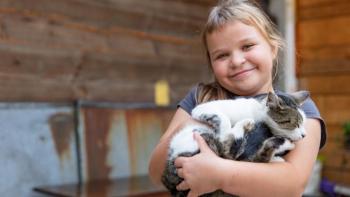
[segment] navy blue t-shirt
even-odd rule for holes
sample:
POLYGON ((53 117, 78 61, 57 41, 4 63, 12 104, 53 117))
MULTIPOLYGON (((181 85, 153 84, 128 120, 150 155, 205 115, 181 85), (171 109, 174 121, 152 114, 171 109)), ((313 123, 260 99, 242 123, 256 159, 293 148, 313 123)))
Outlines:
MULTIPOLYGON (((301 107, 305 114, 307 118, 311 118, 319 120, 321 127, 321 136, 320 147, 321 149, 324 145, 326 141, 327 135, 325 123, 321 116, 317 107, 310 97, 303 104, 301 107)), ((191 114, 192 109, 197 105, 196 99, 197 87, 199 86, 194 86, 190 91, 185 97, 184 99, 179 102, 178 107, 180 107, 184 110, 189 114, 191 114)), ((238 98, 242 96, 232 95, 232 99, 238 98)), ((276 91, 277 95, 280 94, 285 94, 285 93, 278 91, 276 91)), ((256 97, 263 96, 261 95, 257 95, 256 97)))

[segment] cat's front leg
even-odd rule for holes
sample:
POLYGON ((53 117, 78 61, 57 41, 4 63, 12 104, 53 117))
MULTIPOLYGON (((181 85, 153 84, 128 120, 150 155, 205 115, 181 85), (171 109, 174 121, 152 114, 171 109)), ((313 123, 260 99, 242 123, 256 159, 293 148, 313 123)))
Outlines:
POLYGON ((253 119, 247 118, 249 119, 244 119, 239 121, 230 129, 221 133, 220 134, 220 140, 221 142, 233 139, 235 139, 235 140, 243 138, 245 133, 250 131, 254 128, 255 124, 255 122, 253 119))
POLYGON ((293 149, 295 145, 289 140, 287 138, 279 137, 274 136, 265 140, 262 146, 257 153, 255 158, 254 161, 259 162, 280 162, 285 160, 280 156, 280 155, 288 151, 293 149))
POLYGON ((284 162, 285 161, 283 157, 279 156, 273 156, 270 160, 270 162, 284 162))
POLYGON ((225 115, 219 112, 210 112, 210 113, 204 110, 205 111, 201 111, 197 110, 199 111, 194 111, 197 113, 192 113, 192 117, 197 120, 205 123, 212 127, 215 133, 219 134, 223 132, 225 132, 231 129, 231 123, 229 118, 225 115))
POLYGON ((283 138, 283 143, 282 143, 277 147, 273 153, 272 158, 271 156, 270 162, 281 162, 285 161, 283 157, 279 155, 285 154, 286 152, 291 150, 294 149, 295 145, 295 144, 288 139, 287 138, 283 138))
POLYGON ((245 142, 244 137, 245 133, 250 131, 254 129, 255 125, 255 121, 252 119, 245 119, 238 121, 231 129, 225 132, 220 133, 219 138, 220 141, 222 145, 222 156, 225 158, 232 159, 236 159, 242 152, 243 151, 242 146, 243 146, 245 142))

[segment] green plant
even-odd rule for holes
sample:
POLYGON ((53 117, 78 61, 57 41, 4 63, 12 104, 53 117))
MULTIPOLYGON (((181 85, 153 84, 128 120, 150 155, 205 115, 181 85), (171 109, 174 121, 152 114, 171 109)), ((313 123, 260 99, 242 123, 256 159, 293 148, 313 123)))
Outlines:
POLYGON ((343 128, 344 140, 344 144, 346 149, 350 150, 350 121, 348 121, 344 123, 343 128))
POLYGON ((344 135, 346 136, 350 136, 350 121, 348 121, 344 123, 343 127, 344 135))

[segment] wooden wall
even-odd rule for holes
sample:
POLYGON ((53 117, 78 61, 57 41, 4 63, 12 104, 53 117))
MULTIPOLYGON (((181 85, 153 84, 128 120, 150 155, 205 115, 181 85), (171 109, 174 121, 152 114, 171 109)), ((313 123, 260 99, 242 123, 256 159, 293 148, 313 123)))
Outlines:
POLYGON ((97 1, 93 0, 62 0, 58 1, 38 0, 1 0, 0 8, 0 101, 49 101, 56 102, 80 99, 98 101, 129 102, 154 102, 154 84, 159 80, 167 80, 170 85, 172 103, 176 102, 184 96, 191 86, 200 81, 208 80, 209 76, 199 37, 199 33, 208 13, 208 8, 216 1, 206 0, 154 0, 150 1, 124 0, 97 1))
POLYGON ((338 183, 350 185, 350 150, 346 150, 343 143, 344 139, 342 126, 346 121, 350 121, 350 36, 350 0, 298 0, 297 9, 297 47, 299 61, 298 72, 298 76, 300 80, 300 88, 309 89, 320 111, 326 122, 328 130, 328 140, 326 145, 320 153, 325 159, 323 171, 323 175, 327 178, 338 183))

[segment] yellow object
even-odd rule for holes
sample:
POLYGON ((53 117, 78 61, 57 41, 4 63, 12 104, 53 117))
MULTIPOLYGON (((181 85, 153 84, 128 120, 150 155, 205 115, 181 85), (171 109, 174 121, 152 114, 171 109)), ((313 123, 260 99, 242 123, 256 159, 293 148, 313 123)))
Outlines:
POLYGON ((165 80, 160 80, 156 82, 155 87, 155 101, 156 105, 161 106, 168 106, 170 104, 169 91, 169 86, 167 81, 165 80))

